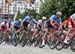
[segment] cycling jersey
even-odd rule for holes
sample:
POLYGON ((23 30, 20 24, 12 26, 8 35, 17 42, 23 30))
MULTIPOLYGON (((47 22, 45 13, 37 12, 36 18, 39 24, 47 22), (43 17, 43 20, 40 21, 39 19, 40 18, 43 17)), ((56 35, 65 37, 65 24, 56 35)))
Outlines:
POLYGON ((37 21, 35 19, 31 18, 28 16, 27 15, 24 19, 25 22, 29 23, 30 22, 35 23, 37 21))
POLYGON ((29 23, 34 24, 36 23, 36 20, 32 18, 29 17, 31 16, 27 16, 22 20, 24 21, 23 24, 24 29, 27 30, 28 25, 29 23))
POLYGON ((37 25, 37 29, 40 31, 43 24, 42 20, 40 20, 42 19, 38 20, 37 25))
POLYGON ((61 23, 62 23, 62 19, 61 18, 57 18, 56 15, 53 15, 48 19, 46 25, 47 23, 47 28, 52 28, 50 29, 58 28, 61 23), (54 24, 54 27, 50 22, 51 20, 54 24))
POLYGON ((8 28, 8 23, 3 22, 2 21, 0 25, 1 29, 1 30, 6 31, 8 28))
POLYGON ((37 24, 40 25, 42 25, 42 20, 40 20, 42 19, 38 20, 37 24))
POLYGON ((70 17, 67 21, 67 24, 68 28, 75 28, 75 24, 73 22, 71 18, 70 17))
POLYGON ((49 18, 46 22, 46 28, 50 28, 48 29, 52 28, 53 28, 53 27, 50 22, 50 20, 49 18))
POLYGON ((56 15, 52 15, 50 18, 51 21, 54 21, 58 23, 59 24, 61 24, 62 23, 62 19, 61 18, 57 18, 56 15))
POLYGON ((20 22, 16 20, 17 21, 13 21, 13 24, 14 26, 19 28, 20 26, 20 22))

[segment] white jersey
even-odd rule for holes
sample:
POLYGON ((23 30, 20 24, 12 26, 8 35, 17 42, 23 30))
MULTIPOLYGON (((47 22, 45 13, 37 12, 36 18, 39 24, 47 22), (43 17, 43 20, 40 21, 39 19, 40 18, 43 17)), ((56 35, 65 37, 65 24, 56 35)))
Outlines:
POLYGON ((38 20, 37 24, 40 25, 42 25, 42 20, 38 20))
POLYGON ((1 22, 0 26, 4 25, 5 23, 6 22, 1 22))
POLYGON ((8 22, 6 25, 5 22, 1 22, 0 26, 6 26, 8 29, 9 25, 8 22))

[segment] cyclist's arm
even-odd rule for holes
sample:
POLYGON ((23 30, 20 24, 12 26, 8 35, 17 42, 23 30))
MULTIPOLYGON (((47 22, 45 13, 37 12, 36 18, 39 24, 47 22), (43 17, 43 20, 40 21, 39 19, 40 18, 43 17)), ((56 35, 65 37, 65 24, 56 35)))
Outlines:
POLYGON ((35 24, 37 24, 37 21, 34 19, 32 19, 32 22, 35 24))
POLYGON ((53 20, 50 19, 50 23, 53 27, 54 25, 53 20))
POLYGON ((22 20, 21 25, 22 26, 24 21, 25 20, 22 20))
POLYGON ((59 28, 60 29, 62 29, 62 20, 63 19, 59 18, 59 24, 58 22, 59 28))
POLYGON ((54 18, 57 16, 53 15, 52 15, 49 20, 50 20, 50 24, 53 26, 54 26, 54 22, 53 24, 54 21, 54 18))
POLYGON ((11 28, 11 31, 14 31, 14 25, 12 24, 10 28, 11 28))
POLYGON ((23 22, 27 19, 25 17, 21 22, 21 26, 23 26, 23 22))

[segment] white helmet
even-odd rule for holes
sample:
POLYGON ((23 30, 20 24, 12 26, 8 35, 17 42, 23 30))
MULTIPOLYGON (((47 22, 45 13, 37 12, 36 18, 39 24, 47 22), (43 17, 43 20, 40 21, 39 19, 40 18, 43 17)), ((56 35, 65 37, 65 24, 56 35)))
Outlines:
POLYGON ((75 19, 75 15, 73 15, 72 18, 75 19))
POLYGON ((46 19, 45 15, 44 17, 43 15, 42 19, 46 19))
POLYGON ((70 18, 75 18, 75 13, 71 15, 70 18))
POLYGON ((62 14, 59 10, 57 13, 56 11, 56 15, 62 16, 62 14))

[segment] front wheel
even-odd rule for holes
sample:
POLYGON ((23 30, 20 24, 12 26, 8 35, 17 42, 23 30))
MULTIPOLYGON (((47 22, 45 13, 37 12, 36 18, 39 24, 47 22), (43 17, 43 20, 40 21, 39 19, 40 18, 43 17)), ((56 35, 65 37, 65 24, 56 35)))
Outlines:
POLYGON ((75 39, 73 39, 71 46, 70 46, 72 51, 75 52, 75 39))
POLYGON ((58 50, 64 49, 63 48, 63 44, 61 43, 57 43, 56 48, 58 50))
POLYGON ((56 47, 56 43, 52 42, 48 42, 48 45, 50 49, 54 49, 56 47))

